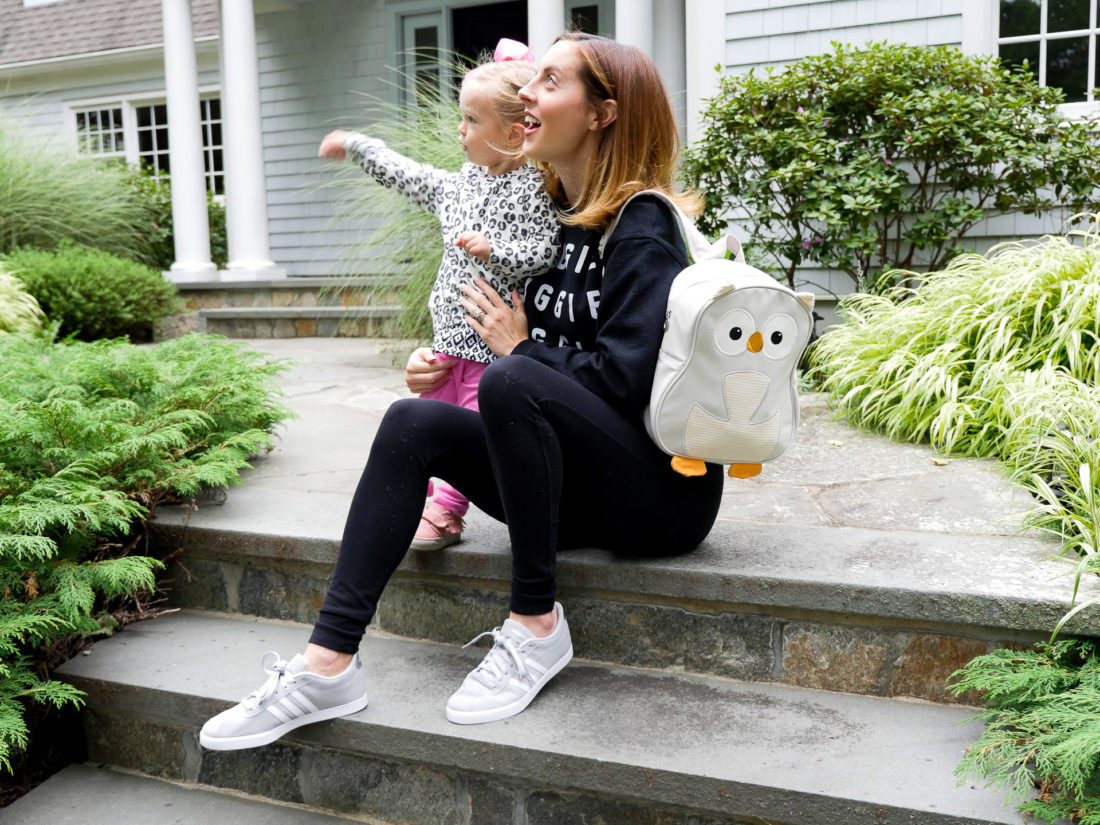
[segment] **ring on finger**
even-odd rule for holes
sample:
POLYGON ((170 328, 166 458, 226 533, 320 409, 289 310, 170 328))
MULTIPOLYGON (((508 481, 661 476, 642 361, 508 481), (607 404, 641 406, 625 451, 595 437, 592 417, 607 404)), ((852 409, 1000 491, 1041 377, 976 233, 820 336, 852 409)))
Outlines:
POLYGON ((479 308, 473 315, 474 320, 479 323, 481 323, 485 317, 486 313, 484 309, 479 308))

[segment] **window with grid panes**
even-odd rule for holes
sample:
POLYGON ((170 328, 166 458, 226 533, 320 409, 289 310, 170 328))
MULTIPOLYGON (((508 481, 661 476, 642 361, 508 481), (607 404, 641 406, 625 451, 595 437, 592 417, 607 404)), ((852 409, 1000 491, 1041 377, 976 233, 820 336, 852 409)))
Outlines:
POLYGON ((1003 60, 1012 65, 1021 65, 1026 61, 1029 69, 1042 85, 1061 87, 1067 103, 1094 102, 1098 100, 1095 89, 1100 81, 1100 54, 1097 47, 1099 0, 999 0, 999 24, 998 53, 1003 60))
MULTIPOLYGON (((167 107, 164 102, 140 103, 126 101, 121 104, 74 109, 79 147, 82 152, 103 157, 117 157, 142 166, 157 179, 170 177, 169 141, 167 107), (126 134, 132 134, 131 140, 126 140, 126 134)), ((200 101, 200 120, 202 129, 204 167, 208 191, 217 196, 224 195, 224 174, 220 99, 205 98, 200 101)))
POLYGON ((78 143, 80 150, 88 154, 109 157, 125 157, 125 144, 122 108, 115 107, 82 109, 75 112, 78 143))

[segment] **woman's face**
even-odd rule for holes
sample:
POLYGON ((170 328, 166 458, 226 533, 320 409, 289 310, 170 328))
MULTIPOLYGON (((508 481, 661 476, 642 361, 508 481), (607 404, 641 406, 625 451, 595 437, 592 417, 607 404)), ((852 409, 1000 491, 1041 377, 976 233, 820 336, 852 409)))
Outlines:
POLYGON ((573 167, 583 168, 598 140, 599 122, 597 111, 588 101, 587 90, 582 79, 582 61, 577 46, 569 41, 558 41, 544 54, 535 78, 518 92, 524 103, 527 123, 524 133, 523 151, 528 158, 552 164, 559 173, 573 167))

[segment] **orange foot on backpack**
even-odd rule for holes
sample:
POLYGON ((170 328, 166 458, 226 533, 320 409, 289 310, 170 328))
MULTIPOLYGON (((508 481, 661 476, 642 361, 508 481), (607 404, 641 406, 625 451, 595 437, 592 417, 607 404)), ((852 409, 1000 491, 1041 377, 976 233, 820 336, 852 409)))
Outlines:
POLYGON ((674 470, 682 475, 690 477, 695 476, 703 476, 706 472, 706 465, 702 460, 678 456, 674 456, 671 461, 671 465, 674 470))
POLYGON ((745 479, 753 477, 759 474, 762 470, 762 465, 758 463, 753 464, 731 464, 728 471, 728 475, 733 478, 745 479))

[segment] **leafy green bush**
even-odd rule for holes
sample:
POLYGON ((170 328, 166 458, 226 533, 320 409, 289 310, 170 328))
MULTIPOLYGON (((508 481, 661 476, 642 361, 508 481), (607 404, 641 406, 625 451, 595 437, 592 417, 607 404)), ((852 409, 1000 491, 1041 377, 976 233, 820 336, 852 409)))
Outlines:
MULTIPOLYGON (((135 259, 145 262, 159 271, 168 271, 175 259, 173 221, 171 201, 171 188, 167 178, 156 179, 143 168, 129 167, 128 183, 146 207, 148 218, 135 242, 135 247, 139 252, 135 259)), ((211 260, 218 268, 225 269, 228 260, 225 208, 207 191, 207 213, 210 236, 211 260)))
POLYGON ((270 445, 270 431, 289 414, 274 398, 281 362, 262 363, 258 354, 209 336, 185 336, 148 349, 117 340, 57 345, 42 336, 0 335, 0 526, 0 767, 11 771, 14 754, 27 745, 28 731, 24 719, 27 700, 59 706, 80 702, 79 692, 40 673, 48 646, 59 644, 73 635, 109 633, 116 623, 109 615, 120 599, 151 589, 159 561, 132 553, 140 546, 146 520, 158 503, 192 497, 205 487, 236 484, 250 457, 270 445))
POLYGON ((74 335, 84 340, 128 335, 136 339, 147 340, 154 324, 181 309, 177 288, 163 277, 161 272, 139 263, 98 249, 77 246, 64 239, 55 252, 23 247, 5 256, 9 270, 20 278, 51 321, 60 324, 60 335, 74 335))
POLYGON ((1020 803, 1020 811, 1051 823, 1068 819, 1088 825, 1100 823, 1100 700, 1100 658, 1095 640, 1066 640, 1031 651, 999 650, 977 658, 953 676, 952 690, 960 694, 969 690, 983 690, 987 707, 978 715, 987 724, 978 742, 972 746, 955 772, 961 782, 975 777, 1009 789, 1010 797, 1020 801, 1035 784, 1041 789, 1038 798, 1020 803))
MULTIPOLYGON (((986 256, 962 255, 914 289, 895 287, 882 296, 854 294, 840 300, 845 323, 826 332, 810 349, 814 374, 850 421, 901 440, 928 441, 944 451, 1000 458, 1037 502, 1025 523, 1058 537, 1075 579, 1100 573, 1100 440, 1100 221, 1090 231, 1001 246, 986 256)), ((1072 813, 1083 822, 1100 823, 1100 730, 1096 715, 1099 667, 1093 643, 1068 642, 1056 644, 1033 651, 1000 651, 976 659, 953 676, 955 691, 984 690, 988 707, 980 716, 990 725, 959 768, 960 776, 981 775, 1018 793, 1035 781, 1043 787, 1042 797, 1021 807, 1049 821, 1072 813)), ((1054 636, 1074 614, 1095 604, 1087 600, 1070 611, 1054 630, 1054 636)))
MULTIPOLYGON (((348 164, 339 170, 339 177, 331 185, 345 190, 338 202, 338 219, 370 230, 348 250, 344 265, 349 273, 382 276, 378 287, 367 282, 356 290, 366 304, 390 292, 393 281, 404 282, 399 291, 401 311, 392 334, 397 337, 431 340, 433 331, 427 304, 443 253, 439 222, 399 193, 381 186, 358 168, 348 164)), ((441 90, 431 84, 420 84, 416 106, 399 105, 367 94, 369 122, 360 131, 385 141, 390 147, 415 160, 441 169, 458 170, 465 159, 456 133, 461 117, 457 102, 459 84, 453 83, 441 90)), ((446 77, 460 77, 465 69, 456 57, 446 77)), ((393 86, 404 88, 399 77, 393 86)))
POLYGON ((963 235, 986 215, 1017 211, 1037 215, 1065 205, 1079 211, 1095 209, 1100 181, 1100 135, 1093 121, 1068 121, 1059 114, 1060 90, 1040 87, 1029 70, 1009 71, 994 58, 969 56, 952 47, 925 48, 881 43, 858 48, 835 44, 831 53, 803 59, 780 70, 722 77, 721 90, 705 109, 705 136, 687 152, 682 174, 706 196, 706 208, 698 223, 706 232, 720 232, 730 215, 745 224, 755 244, 765 248, 792 285, 797 266, 814 264, 847 272, 859 288, 875 292, 879 270, 939 269, 958 251, 963 235))
POLYGON ((40 328, 43 314, 35 298, 27 293, 22 282, 8 272, 0 264, 0 333, 31 331, 40 328))
POLYGON ((19 127, 14 112, 0 110, 0 230, 0 253, 22 246, 54 248, 63 238, 125 256, 134 254, 135 243, 148 219, 146 206, 129 185, 127 170, 115 162, 101 162, 64 147, 55 139, 42 139, 19 127))

